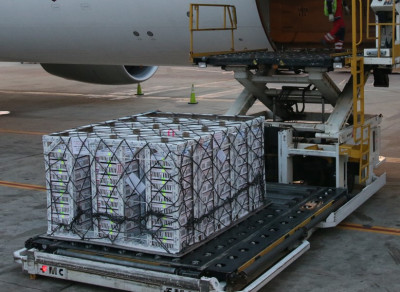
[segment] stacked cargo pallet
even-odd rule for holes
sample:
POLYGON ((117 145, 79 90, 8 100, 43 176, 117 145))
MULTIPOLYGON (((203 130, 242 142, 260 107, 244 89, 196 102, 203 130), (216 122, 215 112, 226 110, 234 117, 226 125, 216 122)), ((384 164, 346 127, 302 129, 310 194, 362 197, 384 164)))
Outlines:
POLYGON ((152 113, 127 117, 43 136, 48 194, 48 234, 52 236, 106 243, 147 251, 172 254, 178 254, 188 250, 193 245, 211 238, 219 232, 234 225, 239 220, 262 206, 265 199, 265 183, 263 141, 263 118, 198 115, 162 113, 152 113))
POLYGON ((48 233, 57 233, 73 235, 75 234, 82 238, 92 227, 91 208, 90 156, 83 153, 74 154, 72 151, 73 147, 70 137, 44 136, 44 147, 46 170, 48 218, 48 233))

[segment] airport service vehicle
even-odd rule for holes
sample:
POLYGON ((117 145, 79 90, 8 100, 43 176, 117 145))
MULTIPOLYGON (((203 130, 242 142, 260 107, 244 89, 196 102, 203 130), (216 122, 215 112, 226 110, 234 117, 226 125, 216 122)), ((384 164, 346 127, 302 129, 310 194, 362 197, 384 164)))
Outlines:
MULTIPOLYGON (((373 170, 385 160, 380 155, 380 126, 381 116, 364 114, 364 86, 369 74, 373 71, 376 86, 389 87, 388 73, 399 64, 400 32, 393 35, 387 32, 399 31, 399 3, 374 0, 370 3, 352 0, 352 47, 350 51, 338 53, 301 47, 302 42, 307 43, 305 34, 298 43, 286 37, 292 32, 282 30, 281 38, 276 42, 287 46, 285 50, 238 51, 234 48, 235 32, 241 16, 235 12, 241 4, 224 5, 204 3, 192 4, 189 9, 191 45, 190 50, 192 61, 199 66, 219 66, 226 70, 233 70, 236 78, 245 88, 226 115, 244 115, 257 99, 267 106, 268 111, 261 113, 265 118, 265 157, 268 203, 261 211, 256 212, 230 229, 181 257, 173 257, 140 252, 85 242, 57 240, 48 236, 39 236, 26 241, 26 247, 14 253, 15 260, 33 277, 41 275, 133 291, 257 291, 311 247, 307 239, 316 228, 333 228, 386 184, 386 174, 376 175, 373 170), (224 32, 233 38, 227 50, 220 49, 216 52, 196 50, 196 36, 216 31, 224 32), (209 10, 223 8, 225 15, 222 26, 202 27, 203 7, 209 10), (330 78, 328 72, 345 66, 351 67, 352 77, 342 91, 330 78), (300 109, 306 104, 318 105, 319 111, 310 113, 300 109), (328 114, 325 108, 329 104, 333 110, 328 114), (386 15, 385 23, 377 15, 386 15), (298 74, 275 74, 284 71, 298 74), (301 45, 298 49, 292 49, 295 44, 301 45), (299 182, 308 183, 304 187, 299 182)), ((299 11, 299 27, 305 24, 300 20, 313 10, 305 5, 314 1, 296 1, 302 7, 299 11)), ((280 4, 275 1, 263 1, 269 5, 258 3, 266 11, 295 3, 280 4)), ((265 26, 274 19, 263 13, 262 22, 265 26)))

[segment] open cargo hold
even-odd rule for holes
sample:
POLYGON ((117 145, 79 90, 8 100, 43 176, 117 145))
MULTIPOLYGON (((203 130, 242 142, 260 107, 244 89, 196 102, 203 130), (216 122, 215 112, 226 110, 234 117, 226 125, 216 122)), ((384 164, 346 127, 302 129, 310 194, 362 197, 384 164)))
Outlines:
POLYGON ((156 112, 117 119, 48 135, 43 137, 45 159, 48 209, 48 235, 57 238, 109 244, 143 251, 175 255, 183 253, 229 228, 251 213, 265 205, 264 118, 162 113, 156 112))

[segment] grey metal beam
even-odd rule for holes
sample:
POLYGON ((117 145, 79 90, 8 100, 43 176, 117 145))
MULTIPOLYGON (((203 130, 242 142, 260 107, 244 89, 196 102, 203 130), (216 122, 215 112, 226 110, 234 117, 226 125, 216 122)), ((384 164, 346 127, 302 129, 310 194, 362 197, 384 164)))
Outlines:
POLYGON ((308 84, 310 83, 307 75, 303 76, 294 76, 282 75, 264 76, 254 75, 251 80, 254 82, 261 83, 283 83, 304 84, 308 84))
POLYGON ((316 86, 321 94, 325 99, 327 102, 334 106, 336 103, 339 96, 341 92, 340 90, 325 71, 324 68, 308 68, 306 69, 309 73, 309 78, 310 82, 316 86))
POLYGON ((353 97, 353 79, 352 76, 345 86, 336 103, 335 107, 326 123, 325 133, 333 133, 331 134, 337 133, 343 128, 350 115, 352 111, 353 97))
POLYGON ((257 99, 254 95, 245 88, 244 88, 240 95, 238 97, 232 105, 225 114, 228 115, 245 115, 247 112, 254 104, 257 99))

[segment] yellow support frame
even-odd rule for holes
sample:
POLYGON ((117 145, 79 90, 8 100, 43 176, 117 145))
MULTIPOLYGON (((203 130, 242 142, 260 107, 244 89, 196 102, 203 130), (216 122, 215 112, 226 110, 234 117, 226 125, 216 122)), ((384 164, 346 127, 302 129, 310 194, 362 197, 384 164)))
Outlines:
POLYGON ((235 51, 234 46, 234 32, 237 28, 237 24, 236 7, 232 5, 208 4, 190 4, 189 17, 190 43, 190 57, 192 61, 194 57, 199 57, 206 56, 212 54, 218 54, 231 53, 235 51), (217 31, 223 31, 221 30, 231 31, 231 47, 229 51, 211 52, 194 53, 194 32, 217 31), (200 28, 200 22, 200 7, 207 7, 224 8, 224 22, 223 27, 200 28))
POLYGON ((364 104, 364 87, 366 82, 365 78, 364 63, 364 57, 358 55, 358 46, 363 42, 362 35, 363 20, 362 17, 362 0, 352 0, 352 56, 350 61, 353 87, 353 135, 354 145, 340 145, 340 155, 347 155, 354 160, 359 161, 359 183, 363 183, 367 181, 369 177, 369 162, 370 140, 370 125, 365 125, 364 104), (357 7, 359 8, 357 16, 357 7), (357 36, 357 27, 359 32, 357 36))
POLYGON ((351 68, 353 87, 353 137, 355 145, 351 146, 351 150, 348 149, 348 145, 344 145, 340 148, 342 153, 347 153, 350 157, 359 159, 359 183, 366 182, 369 177, 369 161, 370 139, 370 125, 365 125, 364 102, 364 87, 366 82, 365 78, 364 63, 364 58, 357 55, 357 47, 363 42, 362 34, 363 21, 362 4, 362 0, 358 0, 358 6, 359 10, 357 16, 357 0, 352 0, 352 49, 351 68), (357 39, 357 28, 359 28, 359 39, 357 39))

